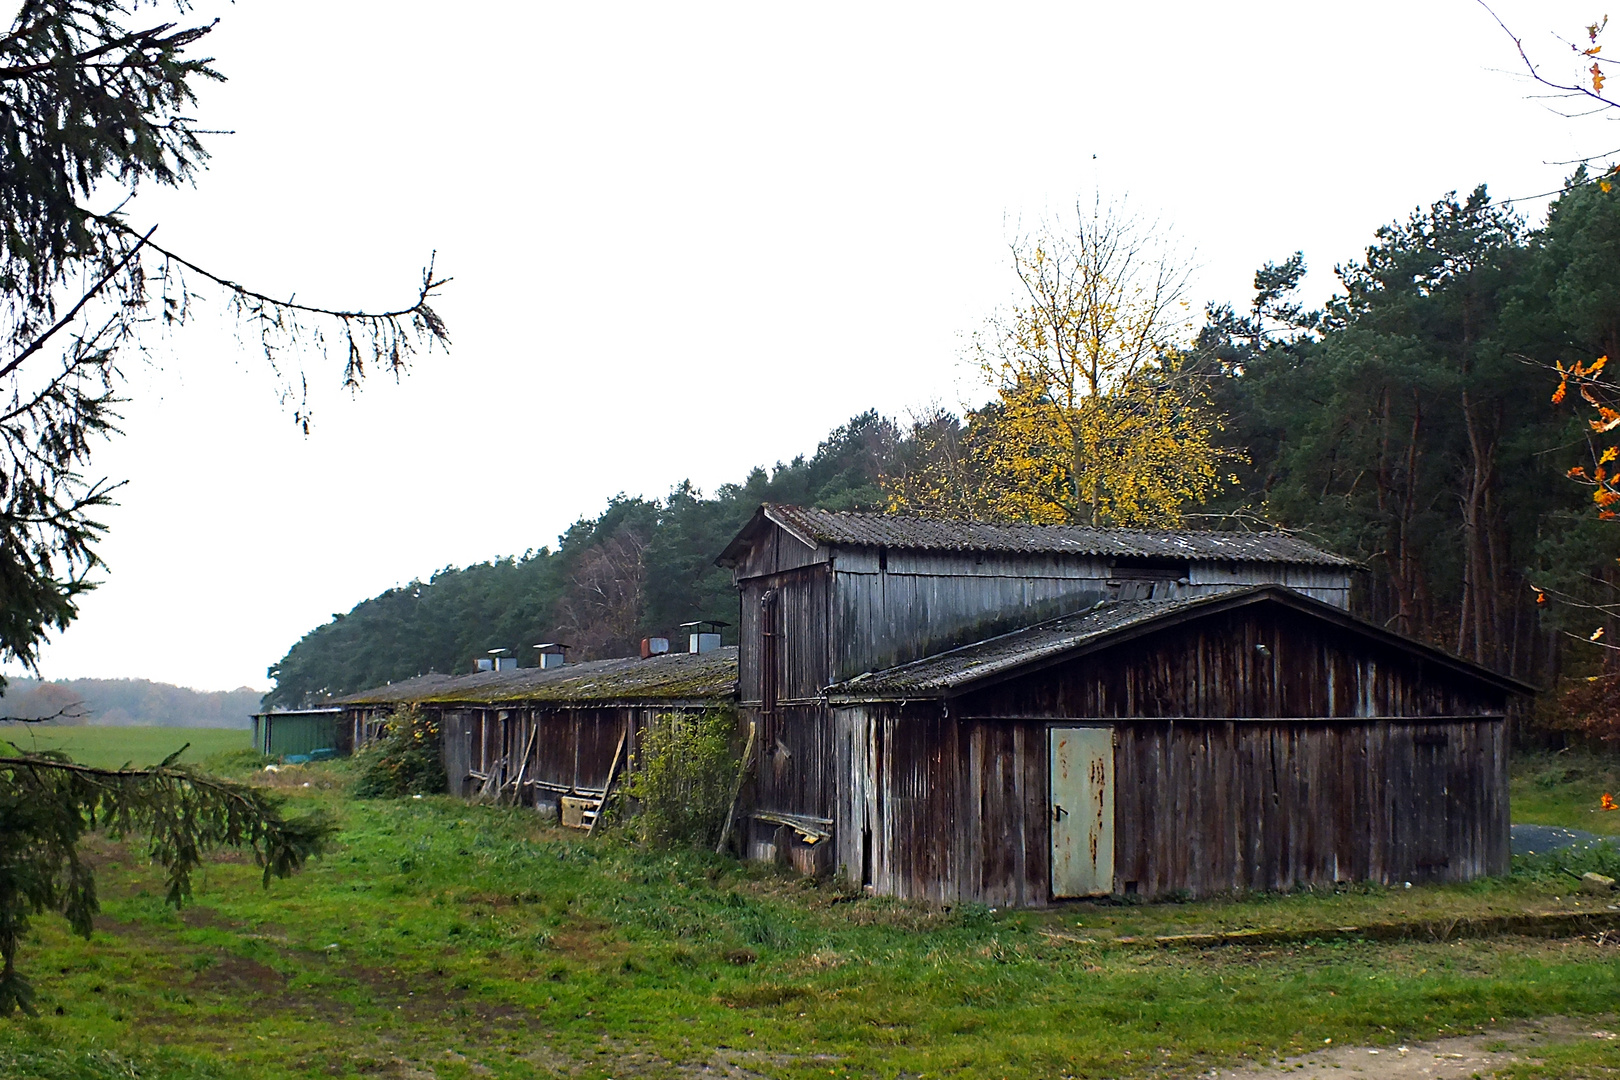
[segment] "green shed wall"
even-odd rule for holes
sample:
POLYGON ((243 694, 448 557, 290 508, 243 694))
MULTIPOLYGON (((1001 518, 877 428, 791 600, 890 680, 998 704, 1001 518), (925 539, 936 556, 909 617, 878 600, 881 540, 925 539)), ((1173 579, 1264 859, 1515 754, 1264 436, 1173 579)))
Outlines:
POLYGON ((296 754, 308 754, 318 749, 338 749, 337 731, 340 716, 324 716, 272 715, 262 718, 263 727, 260 732, 259 750, 271 756, 283 757, 296 754))

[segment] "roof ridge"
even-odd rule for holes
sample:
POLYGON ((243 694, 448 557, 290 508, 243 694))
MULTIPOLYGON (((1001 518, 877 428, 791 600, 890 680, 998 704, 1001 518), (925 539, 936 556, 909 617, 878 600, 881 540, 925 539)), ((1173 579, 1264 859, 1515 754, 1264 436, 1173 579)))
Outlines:
POLYGON ((1069 522, 1045 523, 1018 521, 1000 521, 978 518, 959 518, 930 514, 925 511, 885 511, 835 510, 794 503, 767 503, 773 509, 817 514, 852 519, 917 521, 949 525, 1032 530, 1069 529, 1105 533, 1129 533, 1145 535, 1159 535, 1169 533, 1194 533, 1220 535, 1269 537, 1280 536, 1297 539, 1295 533, 1281 526, 1273 526, 1263 531, 1245 530, 1223 530, 1183 525, 1158 527, 1115 525, 1089 525, 1069 522))

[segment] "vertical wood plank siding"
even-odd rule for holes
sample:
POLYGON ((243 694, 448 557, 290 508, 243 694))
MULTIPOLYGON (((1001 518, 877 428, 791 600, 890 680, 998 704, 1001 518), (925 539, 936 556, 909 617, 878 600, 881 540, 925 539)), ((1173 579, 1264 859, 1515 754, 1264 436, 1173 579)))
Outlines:
POLYGON ((1003 907, 1046 904, 1049 896, 1049 833, 1045 822, 1048 784, 1045 723, 975 723, 910 715, 903 707, 883 706, 839 711, 838 753, 850 766, 839 771, 838 798, 841 828, 836 839, 836 866, 845 877, 872 885, 876 893, 939 902, 976 901, 1003 907))
POLYGON ((1349 881, 1455 881, 1508 871, 1509 850, 1505 692, 1394 648, 1386 649, 1290 609, 1243 608, 1150 634, 952 699, 853 705, 836 710, 837 864, 849 877, 864 876, 878 893, 933 901, 1039 905, 1050 900, 1050 842, 1046 731, 1054 722, 1114 721, 1116 892, 1199 895, 1349 881))
POLYGON ((1150 896, 1278 889, 1361 880, 1389 883, 1464 880, 1508 871, 1509 846, 1503 721, 1483 719, 1441 724, 1410 723, 1141 721, 1120 725, 1116 757, 1116 891, 1137 891, 1150 896))
MULTIPOLYGON (((1397 721, 1126 721, 1117 725, 1115 806, 1115 893, 1191 896, 1349 882, 1461 881, 1509 870, 1505 724, 1495 717, 1440 723, 1397 721)), ((962 720, 923 716, 915 706, 840 710, 837 754, 847 765, 840 773, 835 866, 852 881, 865 878, 878 894, 939 902, 975 901, 995 905, 1043 905, 1051 900, 1046 721, 962 720)))
POLYGON ((466 797, 479 793, 484 777, 504 763, 506 781, 512 782, 523 771, 522 803, 553 802, 560 794, 602 795, 621 736, 630 731, 630 754, 638 747, 641 731, 662 714, 701 711, 683 706, 606 707, 592 708, 507 708, 463 707, 439 710, 445 764, 451 792, 466 797))
POLYGON ((964 695, 951 709, 957 714, 1068 717, 1264 717, 1449 716, 1503 712, 1506 697, 1500 691, 1480 698, 1475 681, 1396 649, 1384 648, 1297 612, 1268 607, 1241 609, 1188 623, 1062 663, 1045 671, 964 695))

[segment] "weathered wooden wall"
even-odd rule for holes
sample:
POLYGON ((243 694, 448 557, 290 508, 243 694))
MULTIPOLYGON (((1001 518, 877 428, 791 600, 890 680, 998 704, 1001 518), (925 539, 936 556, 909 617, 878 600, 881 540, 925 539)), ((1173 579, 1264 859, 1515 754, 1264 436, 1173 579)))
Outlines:
POLYGON ((935 901, 1038 905, 1050 901, 1048 730, 1055 725, 1111 721, 1116 735, 1114 808, 1116 893, 1195 895, 1351 881, 1463 880, 1508 870, 1509 832, 1504 689, 1278 604, 1265 604, 1191 620, 950 699, 852 705, 835 710, 835 866, 883 894, 935 901))
POLYGON ((642 728, 660 714, 702 709, 664 705, 660 706, 606 706, 598 708, 489 707, 467 706, 439 709, 445 764, 451 792, 469 798, 485 789, 486 781, 494 773, 489 792, 501 785, 517 785, 517 801, 527 805, 553 804, 560 795, 602 796, 621 736, 629 734, 619 766, 621 777, 629 767, 642 728))
POLYGON ((788 701, 813 700, 824 687, 866 672, 885 669, 1088 607, 1099 599, 1178 598, 1246 584, 1280 583, 1341 608, 1348 608, 1350 575, 1344 568, 1260 563, 1188 562, 1183 577, 1148 579, 1108 558, 1078 555, 935 552, 861 547, 809 548, 780 530, 773 530, 734 570, 741 597, 739 696, 745 704, 760 703, 764 686, 761 669, 766 593, 774 592, 779 696, 788 701))
POLYGON ((961 722, 912 706, 868 706, 837 710, 836 751, 841 765, 837 785, 837 832, 832 860, 837 872, 851 881, 871 885, 877 894, 940 902, 974 901, 997 906, 1033 906, 1048 903, 1050 890, 1046 724, 1037 722, 961 722))
POLYGON ((762 666, 764 662, 766 619, 776 637, 775 688, 778 701, 786 703, 817 701, 828 684, 834 635, 831 619, 831 595, 832 577, 826 564, 817 564, 748 581, 743 585, 740 610, 739 695, 744 704, 761 705, 765 688, 762 666))
POLYGON ((1506 692, 1484 690, 1478 681, 1394 647, 1385 647, 1302 613, 1266 605, 1210 616, 1069 660, 1041 672, 964 695, 952 708, 958 715, 1072 717, 1296 717, 1451 716, 1504 712, 1506 692))
MULTIPOLYGON (((1459 881, 1508 871, 1509 848, 1505 726, 1500 718, 1423 721, 1122 720, 1115 723, 1115 894, 1194 896, 1350 882, 1459 881)), ((979 902, 1002 907, 1050 903, 1048 720, 948 719, 922 705, 857 707, 838 710, 837 753, 842 762, 833 861, 838 872, 885 895, 938 902, 979 902)))
POLYGON ((1510 864, 1505 724, 1500 718, 1423 722, 1391 721, 1135 721, 1116 725, 1116 891, 1154 896, 1183 892, 1193 895, 1358 881, 1387 883, 1457 881, 1507 872, 1510 864))

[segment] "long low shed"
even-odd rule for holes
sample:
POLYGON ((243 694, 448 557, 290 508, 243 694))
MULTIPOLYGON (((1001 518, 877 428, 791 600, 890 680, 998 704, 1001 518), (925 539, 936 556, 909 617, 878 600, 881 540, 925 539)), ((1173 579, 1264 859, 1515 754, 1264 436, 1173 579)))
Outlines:
POLYGON ((735 703, 737 659, 735 647, 708 651, 595 661, 551 667, 482 672, 461 676, 429 675, 349 696, 340 702, 358 745, 375 738, 388 716, 403 705, 415 705, 438 719, 450 792, 464 797, 491 796, 556 811, 567 798, 584 807, 586 823, 605 794, 612 777, 630 769, 641 730, 661 715, 702 711, 735 703))
POLYGON ((280 758, 311 754, 321 750, 342 755, 350 753, 354 745, 350 737, 350 728, 344 721, 343 709, 336 707, 320 707, 308 709, 269 710, 253 715, 253 748, 264 754, 280 758))
POLYGON ((1509 698, 1533 688, 1382 629, 1285 587, 1269 585, 1183 599, 1118 601, 830 687, 836 780, 832 862, 879 893, 921 899, 1027 906, 1098 894, 1197 895, 1356 881, 1453 881, 1506 872, 1510 861, 1506 713, 1509 698))

